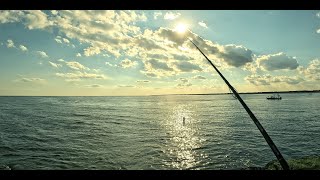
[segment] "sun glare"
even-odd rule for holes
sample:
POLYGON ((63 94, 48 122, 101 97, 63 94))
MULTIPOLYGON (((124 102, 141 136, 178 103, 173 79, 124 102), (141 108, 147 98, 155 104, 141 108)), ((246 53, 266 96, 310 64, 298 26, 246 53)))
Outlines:
POLYGON ((175 29, 176 31, 180 33, 184 33, 187 29, 187 26, 184 24, 181 23, 177 25, 175 29))

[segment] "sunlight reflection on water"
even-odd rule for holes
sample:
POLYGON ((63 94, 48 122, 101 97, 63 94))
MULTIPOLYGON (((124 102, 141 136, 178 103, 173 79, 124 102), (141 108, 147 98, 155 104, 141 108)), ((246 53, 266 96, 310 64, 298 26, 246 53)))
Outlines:
POLYGON ((182 105, 178 105, 172 109, 172 113, 169 117, 165 123, 165 126, 168 132, 169 138, 167 142, 166 150, 164 151, 170 158, 171 162, 165 162, 166 165, 172 167, 176 169, 193 169, 203 161, 207 156, 206 154, 202 153, 198 150, 202 148, 202 145, 205 140, 204 138, 200 138, 199 133, 200 135, 200 130, 198 126, 198 121, 193 118, 194 114, 191 106, 182 105), (183 117, 185 117, 185 125, 183 122, 183 117))

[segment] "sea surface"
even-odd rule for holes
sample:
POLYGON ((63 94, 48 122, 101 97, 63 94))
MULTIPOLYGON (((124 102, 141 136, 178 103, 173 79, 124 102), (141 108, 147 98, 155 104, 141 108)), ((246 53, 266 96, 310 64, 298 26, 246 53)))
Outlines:
MULTIPOLYGON (((269 162, 276 158, 257 128, 239 102, 230 95, 169 95, 165 96, 115 97, 0 97, 0 166, 9 169, 77 169, 127 170, 154 169, 239 169, 247 167, 263 167, 269 162), (185 124, 182 123, 185 116, 185 124)), ((256 116, 286 159, 320 155, 320 93, 292 93, 290 94, 281 94, 283 100, 266 100, 266 94, 249 94, 241 96, 256 116)))

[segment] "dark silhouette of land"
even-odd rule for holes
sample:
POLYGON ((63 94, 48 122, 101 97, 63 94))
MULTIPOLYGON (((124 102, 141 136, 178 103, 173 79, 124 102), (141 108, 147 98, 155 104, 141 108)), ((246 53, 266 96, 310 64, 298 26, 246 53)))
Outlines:
MULTIPOLYGON (((269 94, 280 93, 278 94, 285 93, 320 93, 320 90, 301 90, 299 91, 274 91, 258 92, 239 92, 239 94, 269 94)), ((200 94, 164 94, 167 95, 218 95, 233 94, 229 92, 227 93, 216 93, 200 94)), ((156 96, 162 96, 160 95, 153 95, 156 96)))

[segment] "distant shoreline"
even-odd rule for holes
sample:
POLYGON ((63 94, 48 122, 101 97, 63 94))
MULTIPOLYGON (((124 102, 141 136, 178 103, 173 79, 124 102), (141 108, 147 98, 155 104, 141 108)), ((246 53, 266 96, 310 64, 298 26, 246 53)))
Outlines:
MULTIPOLYGON (((274 91, 256 92, 239 92, 239 94, 271 94, 280 93, 278 94, 285 93, 320 93, 320 90, 302 90, 300 91, 274 91)), ((223 95, 232 94, 229 92, 227 93, 216 93, 198 94, 168 94, 142 95, 137 95, 119 96, 104 96, 107 97, 131 97, 150 96, 161 96, 180 95, 223 95)), ((0 97, 105 97, 103 96, 91 96, 93 95, 85 96, 79 96, 81 95, 76 96, 64 95, 60 96, 50 95, 42 95, 38 96, 30 95, 0 95, 0 97)))
MULTIPOLYGON (((320 90, 302 90, 300 91, 273 91, 257 92, 244 92, 240 93, 239 91, 239 94, 272 94, 277 93, 281 94, 282 93, 320 93, 320 90)), ((233 94, 229 92, 227 93, 218 93, 202 94, 172 94, 156 95, 150 95, 153 96, 157 96, 174 95, 220 95, 233 94)))

